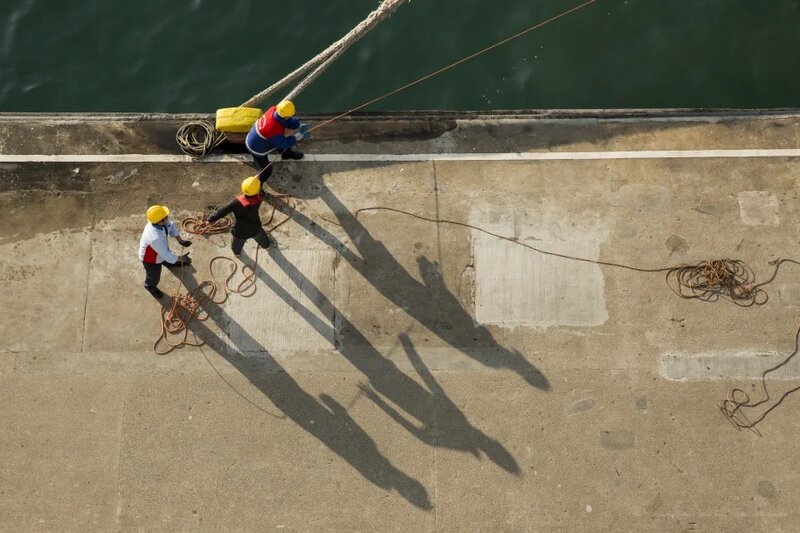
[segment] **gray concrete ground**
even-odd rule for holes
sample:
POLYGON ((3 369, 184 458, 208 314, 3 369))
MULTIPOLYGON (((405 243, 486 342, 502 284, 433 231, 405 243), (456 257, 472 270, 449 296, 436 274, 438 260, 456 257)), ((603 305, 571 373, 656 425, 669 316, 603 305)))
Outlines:
MULTIPOLYGON (((142 288, 143 270, 135 255, 147 205, 158 202, 171 206, 177 218, 229 199, 250 171, 242 163, 7 163, 0 166, 0 280, 0 530, 554 531, 798 531, 799 397, 790 397, 760 424, 761 436, 733 428, 716 408, 732 386, 742 386, 759 398, 758 374, 792 350, 800 316, 800 269, 789 264, 767 289, 771 300, 761 308, 682 300, 673 294, 662 276, 544 256, 476 230, 380 210, 356 213, 361 208, 382 206, 469 224, 548 250, 649 268, 726 256, 744 259, 763 279, 775 257, 800 257, 800 174, 796 158, 680 159, 526 161, 279 162, 271 186, 301 199, 291 221, 273 233, 278 245, 258 257, 256 295, 207 305, 208 319, 192 328, 208 344, 157 356, 150 348, 158 333, 160 305, 142 288)), ((345 120, 324 129, 306 147, 309 153, 365 154, 786 148, 800 146, 798 116, 687 116, 659 117, 376 117, 345 120)), ((0 120, 0 154, 172 154, 176 118, 92 117, 5 117, 0 120)), ((196 238, 191 249, 195 267, 182 280, 190 288, 209 277, 208 259, 230 253, 217 238, 196 238)), ((791 363, 769 385, 774 398, 800 382, 800 363, 791 363)), ((166 271, 161 286, 171 294, 181 281, 166 271)))

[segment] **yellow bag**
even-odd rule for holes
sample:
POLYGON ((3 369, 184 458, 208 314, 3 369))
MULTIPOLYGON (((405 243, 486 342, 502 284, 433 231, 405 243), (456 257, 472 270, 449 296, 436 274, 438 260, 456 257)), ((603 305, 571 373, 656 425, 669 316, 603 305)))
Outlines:
POLYGON ((247 107, 234 107, 232 108, 226 108, 218 109, 216 113, 216 129, 223 132, 238 133, 247 133, 255 122, 260 118, 263 113, 262 109, 247 107))

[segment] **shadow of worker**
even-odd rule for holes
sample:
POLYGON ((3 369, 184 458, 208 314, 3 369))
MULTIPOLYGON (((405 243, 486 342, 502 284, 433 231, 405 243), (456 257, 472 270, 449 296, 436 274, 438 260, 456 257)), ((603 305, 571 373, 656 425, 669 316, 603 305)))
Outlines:
POLYGON ((497 464, 509 472, 520 476, 518 464, 512 455, 497 441, 491 438, 470 424, 463 413, 449 397, 424 363, 407 335, 401 334, 399 339, 412 366, 428 388, 434 401, 433 412, 437 413, 435 426, 425 422, 421 427, 415 425, 398 411, 369 388, 362 386, 362 392, 396 422, 422 441, 430 445, 439 445, 450 442, 450 448, 461 448, 472 453, 475 457, 480 457, 479 451, 482 451, 497 464), (470 431, 464 432, 466 426, 470 431))
MULTIPOLYGON (((377 291, 449 345, 486 366, 496 368, 507 368, 517 373, 530 385, 545 391, 549 390, 549 383, 545 376, 516 349, 509 350, 498 343, 487 328, 476 323, 455 295, 446 287, 438 264, 423 257, 417 259, 423 283, 417 281, 391 254, 381 241, 374 238, 370 233, 330 190, 321 184, 314 183, 310 186, 319 192, 319 196, 328 206, 359 253, 354 252, 334 235, 297 209, 291 217, 318 239, 335 249, 351 267, 364 277, 377 291)), ((285 211, 285 207, 278 203, 276 207, 285 211)))
MULTIPOLYGON (((420 482, 401 471, 380 453, 374 441, 349 415, 344 407, 328 395, 321 394, 318 400, 303 389, 263 347, 242 328, 238 328, 241 333, 240 344, 249 348, 257 345, 260 357, 246 357, 240 345, 230 346, 201 321, 195 320, 190 323, 191 332, 224 358, 256 387, 287 417, 346 461, 371 483, 385 490, 394 490, 414 506, 427 510, 433 508, 426 490, 420 482)), ((233 321, 224 309, 209 299, 202 305, 209 317, 221 331, 227 331, 233 321)), ((198 287, 198 282, 190 272, 183 277, 186 288, 190 291, 198 287)))
MULTIPOLYGON (((327 297, 275 247, 269 247, 270 257, 303 294, 318 310, 322 316, 336 317, 352 342, 336 344, 336 349, 369 380, 359 386, 362 392, 400 425, 421 441, 431 446, 466 451, 479 458, 482 451, 490 460, 509 473, 519 475, 520 469, 514 457, 502 445, 472 425, 461 410, 447 396, 444 390, 435 380, 414 349, 407 335, 401 335, 400 340, 414 368, 427 386, 427 390, 401 370, 394 362, 383 356, 327 297), (410 420, 389 405, 385 398, 409 416, 410 420)), ((261 281, 324 338, 336 339, 334 327, 304 306, 264 270, 259 268, 257 275, 261 281)))

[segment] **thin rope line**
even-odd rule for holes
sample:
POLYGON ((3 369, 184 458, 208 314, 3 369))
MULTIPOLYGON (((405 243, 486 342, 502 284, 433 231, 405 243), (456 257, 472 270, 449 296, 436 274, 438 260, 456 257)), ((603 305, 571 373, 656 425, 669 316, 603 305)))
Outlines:
POLYGON ((446 66, 439 69, 420 78, 381 96, 373 99, 350 110, 321 123, 309 129, 311 131, 335 121, 361 109, 413 86, 425 80, 437 75, 478 56, 550 23, 569 14, 597 1, 595 0, 588 0, 588 1, 515 34, 446 66))

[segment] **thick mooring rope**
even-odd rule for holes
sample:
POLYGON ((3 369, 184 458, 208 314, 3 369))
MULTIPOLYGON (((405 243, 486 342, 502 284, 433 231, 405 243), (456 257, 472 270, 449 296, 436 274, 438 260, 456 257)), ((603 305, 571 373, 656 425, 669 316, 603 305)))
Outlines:
MULTIPOLYGON (((253 106, 261 102, 292 80, 308 70, 315 69, 287 95, 287 99, 294 98, 326 69, 344 51, 378 23, 392 14, 405 0, 384 0, 382 4, 363 21, 341 39, 275 84, 255 95, 241 105, 241 107, 253 106)), ((517 38, 542 27, 595 2, 596 0, 587 1, 471 54, 378 97, 369 100, 358 106, 311 127, 310 132, 338 120, 370 105, 400 92, 517 38)), ((191 129, 179 137, 178 142, 184 152, 195 157, 203 157, 216 147, 224 138, 215 143, 195 142, 187 133, 195 131, 191 129)), ((206 132, 211 124, 206 122, 196 126, 206 132)), ((198 129, 195 135, 200 138, 198 129)))
POLYGON ((397 8, 408 0, 383 0, 380 5, 348 33, 316 56, 279 81, 253 96, 240 106, 245 107, 251 107, 260 103, 273 94, 279 89, 310 69, 317 67, 291 91, 285 98, 290 100, 294 98, 313 81, 337 58, 346 50, 382 21, 391 16, 397 8))

